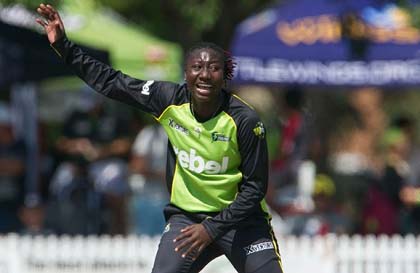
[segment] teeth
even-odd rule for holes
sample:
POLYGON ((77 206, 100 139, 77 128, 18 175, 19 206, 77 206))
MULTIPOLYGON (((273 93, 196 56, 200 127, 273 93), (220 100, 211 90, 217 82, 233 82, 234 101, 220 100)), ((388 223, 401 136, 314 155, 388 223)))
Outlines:
POLYGON ((209 89, 212 87, 208 85, 198 85, 199 88, 204 89, 209 89))

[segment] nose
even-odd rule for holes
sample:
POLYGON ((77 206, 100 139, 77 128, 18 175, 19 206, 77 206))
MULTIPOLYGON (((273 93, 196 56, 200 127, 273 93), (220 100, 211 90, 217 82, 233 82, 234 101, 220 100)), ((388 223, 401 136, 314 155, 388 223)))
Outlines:
POLYGON ((208 69, 207 67, 203 67, 199 74, 200 78, 204 79, 208 79, 210 78, 210 74, 208 69))

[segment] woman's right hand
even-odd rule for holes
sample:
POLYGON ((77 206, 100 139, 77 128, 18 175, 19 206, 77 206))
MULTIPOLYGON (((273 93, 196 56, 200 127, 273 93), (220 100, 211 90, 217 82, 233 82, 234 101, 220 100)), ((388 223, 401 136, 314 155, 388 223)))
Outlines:
POLYGON ((36 11, 44 18, 37 18, 36 21, 44 28, 47 35, 48 39, 51 44, 62 38, 65 34, 65 30, 64 25, 62 21, 58 12, 50 5, 40 4, 36 11))

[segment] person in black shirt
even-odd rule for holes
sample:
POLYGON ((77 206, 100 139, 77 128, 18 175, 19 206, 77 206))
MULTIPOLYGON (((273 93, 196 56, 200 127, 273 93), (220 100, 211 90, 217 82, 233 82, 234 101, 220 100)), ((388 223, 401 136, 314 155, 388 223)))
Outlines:
POLYGON ((13 131, 11 117, 11 110, 8 104, 0 102, 0 234, 5 234, 18 231, 22 226, 18 218, 19 207, 23 204, 24 196, 25 163, 26 157, 26 151, 24 143, 21 139, 17 139, 13 131))
POLYGON ((96 91, 108 97, 126 103, 152 115, 164 128, 168 136, 168 150, 166 180, 170 195, 170 202, 164 210, 167 224, 162 236, 152 272, 159 273, 182 272, 198 272, 213 259, 223 254, 229 259, 238 272, 271 273, 283 273, 278 246, 270 222, 270 218, 264 198, 267 188, 268 160, 264 126, 255 111, 247 104, 224 88, 225 81, 232 78, 234 65, 231 56, 214 44, 208 43, 198 44, 187 53, 184 71, 186 83, 182 84, 150 80, 146 81, 132 78, 92 58, 66 38, 63 24, 56 10, 51 6, 41 4, 37 11, 45 18, 36 20, 45 29, 51 45, 57 53, 76 73, 96 91))

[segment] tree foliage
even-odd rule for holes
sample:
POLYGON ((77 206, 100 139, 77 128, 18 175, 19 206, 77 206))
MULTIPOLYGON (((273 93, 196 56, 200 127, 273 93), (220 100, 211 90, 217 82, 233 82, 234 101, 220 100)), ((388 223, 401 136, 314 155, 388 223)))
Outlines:
MULTIPOLYGON (((252 14, 256 13, 269 6, 279 2, 294 1, 292 0, 253 0, 249 1, 239 0, 157 0, 153 1, 147 0, 92 0, 95 4, 111 8, 119 13, 124 17, 148 30, 155 35, 164 39, 178 43, 184 48, 186 48, 196 41, 211 41, 228 48, 237 24, 252 14)), ((414 25, 420 28, 420 4, 412 0, 396 0, 397 4, 406 8, 411 13, 414 25)), ((24 5, 30 9, 35 9, 41 1, 39 0, 0 0, 0 4, 6 5, 19 3, 24 5)), ((63 0, 49 0, 44 3, 49 3, 59 7, 63 0)))
POLYGON ((234 31, 235 26, 241 21, 252 14, 261 10, 269 5, 276 3, 279 0, 254 0, 250 1, 236 0, 160 0, 156 1, 140 0, 127 0, 123 1, 107 0, 98 0, 107 6, 111 7, 123 15, 130 20, 141 25, 153 33, 168 40, 174 41, 180 44, 185 48, 197 41, 212 41, 227 47, 229 44, 234 31))
MULTIPOLYGON (((145 0, 92 0, 97 4, 101 4, 118 12, 124 17, 148 30, 155 35, 164 39, 178 43, 185 49, 194 42, 206 40, 214 42, 226 47, 228 47, 236 25, 241 21, 252 14, 257 12, 272 4, 283 0, 254 0, 250 1, 238 0, 159 0, 152 1, 145 0)), ((34 10, 43 0, 0 0, 0 4, 4 5, 21 3, 28 8, 34 10)), ((63 0, 46 0, 45 4, 49 3, 59 8, 63 0)))
POLYGON ((44 2, 41 0, 0 0, 0 4, 6 6, 6 5, 21 4, 28 8, 28 9, 35 10, 37 6, 38 7, 40 3, 47 3, 51 4, 55 6, 58 6, 60 2, 60 0, 49 0, 44 2))

